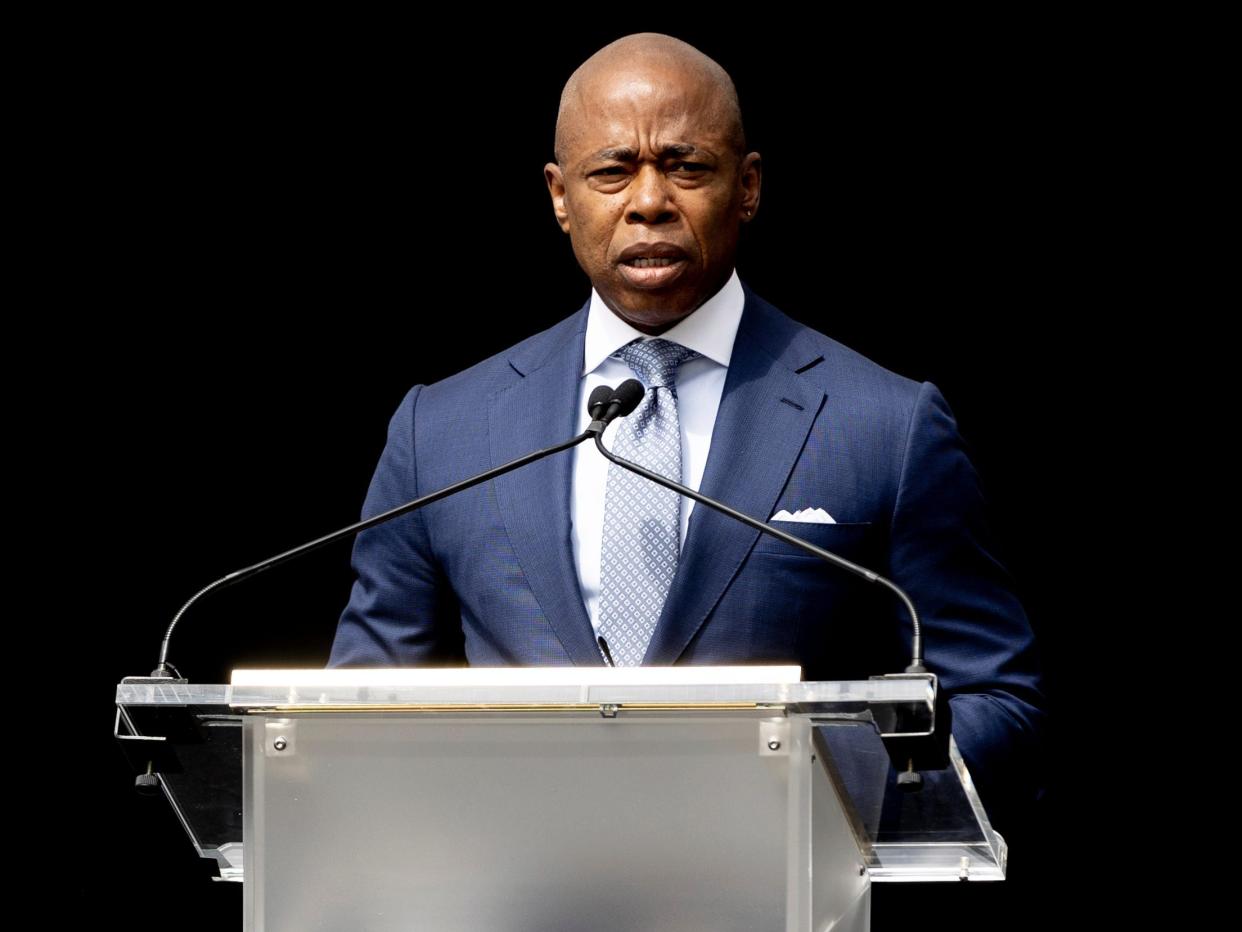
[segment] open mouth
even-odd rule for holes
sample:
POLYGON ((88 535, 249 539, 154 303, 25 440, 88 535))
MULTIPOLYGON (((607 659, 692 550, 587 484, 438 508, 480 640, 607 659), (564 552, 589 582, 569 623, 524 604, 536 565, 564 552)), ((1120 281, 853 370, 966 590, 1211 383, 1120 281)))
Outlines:
POLYGON ((660 288, 668 285, 678 278, 689 265, 689 259, 685 251, 675 244, 667 242, 650 242, 632 245, 622 252, 618 266, 619 271, 631 286, 639 288, 660 288))
POLYGON ((620 262, 619 268, 623 276, 632 286, 642 288, 657 288, 667 286, 680 276, 688 264, 686 258, 641 257, 620 262))
POLYGON ((633 259, 627 260, 623 263, 633 268, 640 268, 663 267, 672 265, 684 260, 670 257, 638 257, 633 259))

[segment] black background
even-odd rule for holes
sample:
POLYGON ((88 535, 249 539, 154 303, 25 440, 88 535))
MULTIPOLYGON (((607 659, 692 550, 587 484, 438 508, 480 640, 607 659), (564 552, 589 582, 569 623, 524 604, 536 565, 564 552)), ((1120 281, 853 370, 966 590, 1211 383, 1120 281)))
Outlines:
MULTIPOLYGON (((436 381, 574 312, 590 290, 553 218, 544 182, 560 87, 579 62, 611 39, 645 29, 669 32, 698 46, 734 75, 751 147, 764 155, 763 202, 740 247, 738 274, 777 307, 906 376, 936 382, 952 406, 982 479, 999 556, 1015 577, 1041 646, 1054 713, 1050 798, 1011 838, 1011 877, 1005 884, 876 887, 874 928, 922 914, 920 928, 953 928, 1045 927, 1065 906, 1049 893, 1081 869, 1080 823, 1100 824, 1098 779, 1111 765, 1083 709, 1106 651, 1107 592, 1082 580, 1100 569, 1101 539, 1124 495, 1113 452, 1130 430, 1111 385, 1126 348, 1119 284, 1143 275, 1124 248, 1134 205, 1128 194, 1127 121, 1140 89, 1117 70, 1104 38, 1057 22, 726 22, 619 15, 614 24, 457 22, 453 27, 363 21, 107 23, 107 38, 74 63, 58 94, 67 198, 62 239, 75 258, 57 273, 87 315, 74 328, 73 396, 50 419, 67 444, 65 496, 100 496, 63 519, 75 545, 56 551, 56 597, 72 608, 71 627, 51 630, 99 699, 94 712, 74 712, 87 779, 75 770, 64 829, 92 839, 63 865, 63 906, 110 918, 143 914, 189 928, 240 928, 240 886, 212 883, 166 806, 134 797, 130 775, 111 738, 110 694, 119 678, 150 671, 167 621, 194 591, 220 575, 356 520, 392 412, 410 385, 436 381)), ((180 626, 171 658, 194 683, 226 682, 234 666, 322 666, 352 579, 346 543, 201 601, 180 626)), ((1112 911, 1105 896, 1085 907, 1112 911)))

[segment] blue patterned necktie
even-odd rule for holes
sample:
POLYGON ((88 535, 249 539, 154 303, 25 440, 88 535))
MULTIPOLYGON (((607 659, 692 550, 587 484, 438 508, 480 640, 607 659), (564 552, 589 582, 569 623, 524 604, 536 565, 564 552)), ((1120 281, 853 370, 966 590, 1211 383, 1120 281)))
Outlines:
MULTIPOLYGON (((676 571, 680 546, 680 495, 610 462, 608 470, 601 553, 599 627, 617 666, 637 666, 642 662, 676 571)), ((647 341, 636 340, 612 354, 627 363, 647 389, 639 407, 619 424, 612 449, 615 454, 681 483, 681 442, 675 381, 678 366, 701 354, 668 340, 656 339, 647 341)))

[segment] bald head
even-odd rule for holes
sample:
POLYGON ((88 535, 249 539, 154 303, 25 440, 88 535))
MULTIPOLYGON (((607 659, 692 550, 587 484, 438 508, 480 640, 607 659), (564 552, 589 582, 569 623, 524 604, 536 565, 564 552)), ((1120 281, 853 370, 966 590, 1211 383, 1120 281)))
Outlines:
POLYGON ((590 95, 605 92, 608 84, 624 76, 658 76, 661 81, 676 80, 690 92, 701 96, 717 124, 725 129, 735 154, 740 157, 747 151, 738 97, 732 79, 719 64, 689 44, 670 36, 657 33, 638 33, 623 37, 600 49, 578 67, 569 78, 561 94, 555 133, 554 153, 557 163, 565 165, 582 131, 582 121, 589 108, 590 95))

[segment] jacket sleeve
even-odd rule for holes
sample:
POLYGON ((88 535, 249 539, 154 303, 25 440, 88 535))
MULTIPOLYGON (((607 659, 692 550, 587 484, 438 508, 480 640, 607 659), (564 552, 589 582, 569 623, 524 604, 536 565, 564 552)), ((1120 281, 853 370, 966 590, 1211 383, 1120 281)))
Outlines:
MULTIPOLYGON (((456 598, 432 554, 422 511, 414 511, 363 531, 355 539, 351 560, 356 576, 348 603, 340 616, 328 667, 417 665, 440 662, 463 662, 461 628, 456 598)), ((406 394, 389 422, 386 443, 369 487, 362 510, 363 520, 419 497, 414 417, 423 386, 417 385, 406 394)))
POLYGON ((1046 705, 1032 630, 1009 574, 992 553, 981 486, 949 406, 934 383, 921 383, 908 431, 891 528, 891 570, 895 582, 908 592, 922 620, 925 663, 949 698, 952 734, 992 820, 1004 826, 1010 813, 1024 812, 1043 793, 1042 750, 1046 705))

